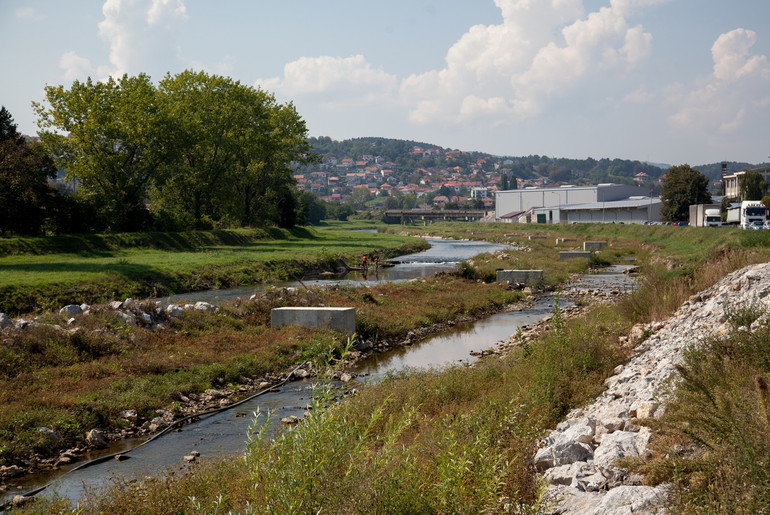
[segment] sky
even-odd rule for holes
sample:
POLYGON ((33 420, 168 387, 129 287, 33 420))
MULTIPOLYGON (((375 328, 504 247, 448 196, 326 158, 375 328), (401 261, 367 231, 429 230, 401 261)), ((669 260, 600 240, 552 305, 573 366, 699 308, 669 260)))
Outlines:
POLYGON ((621 158, 673 165, 737 161, 759 164, 770 159, 770 2, 764 0, 219 0, 0 0, 0 103, 11 113, 21 132, 32 135, 38 131, 32 102, 43 102, 45 85, 71 85, 72 81, 147 73, 156 81, 189 68, 226 76, 273 93, 279 102, 293 102, 312 136, 328 136, 337 140, 370 136, 414 140, 449 148, 510 156, 540 155, 570 158, 621 158))

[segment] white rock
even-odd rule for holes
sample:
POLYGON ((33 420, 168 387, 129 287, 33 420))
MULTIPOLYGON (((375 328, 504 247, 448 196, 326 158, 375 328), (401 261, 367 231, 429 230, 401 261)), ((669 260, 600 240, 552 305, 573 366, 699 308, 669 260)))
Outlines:
POLYGON ((592 515, 637 515, 641 513, 659 513, 663 512, 666 505, 665 500, 667 489, 663 487, 635 486, 622 486, 612 489, 604 496, 601 502, 592 513, 592 515))
POLYGON ((124 410, 119 413, 120 418, 125 419, 134 426, 138 421, 138 415, 137 411, 133 410, 124 410))
POLYGON ((59 313, 68 317, 72 317, 83 313, 83 308, 79 305, 72 304, 62 307, 59 311, 59 313))
POLYGON ((165 309, 167 315, 173 318, 180 317, 183 313, 184 315, 184 309, 182 307, 175 304, 169 304, 165 309))
POLYGON ((648 432, 641 433, 637 433, 626 431, 617 431, 603 436, 601 443, 594 451, 594 466, 605 475, 608 479, 618 481, 622 480, 627 473, 615 465, 616 461, 622 458, 643 456, 646 450, 650 435, 648 432))
POLYGON ((207 302, 201 301, 199 301, 195 303, 194 308, 195 310, 209 312, 216 311, 217 308, 211 304, 207 302))

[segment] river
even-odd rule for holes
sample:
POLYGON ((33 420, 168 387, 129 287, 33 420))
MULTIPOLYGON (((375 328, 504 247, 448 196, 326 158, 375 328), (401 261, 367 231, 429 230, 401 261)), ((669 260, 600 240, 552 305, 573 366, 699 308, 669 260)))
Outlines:
MULTIPOLYGON (((281 418, 293 415, 302 418, 310 401, 315 380, 292 382, 236 407, 187 425, 160 438, 126 453, 129 458, 122 461, 113 459, 67 473, 78 465, 27 477, 21 485, 22 490, 10 491, 0 498, 0 505, 21 492, 30 491, 51 482, 39 495, 48 497, 56 495, 77 501, 89 490, 105 488, 113 481, 124 481, 184 470, 188 465, 183 459, 193 451, 200 452, 200 459, 239 454, 244 451, 248 431, 254 420, 254 412, 274 413, 273 425, 277 427, 281 418)), ((376 380, 388 373, 409 368, 433 367, 472 362, 476 359, 470 352, 487 349, 506 339, 520 327, 539 321, 552 312, 552 297, 543 297, 527 310, 500 313, 473 323, 459 324, 448 331, 434 335, 417 344, 378 354, 358 363, 354 372, 364 381, 376 380)), ((400 281, 433 275, 438 272, 450 269, 457 263, 480 253, 499 250, 507 246, 479 242, 427 239, 433 245, 428 251, 394 259, 401 264, 383 271, 376 277, 371 272, 364 283, 380 281, 400 281)), ((254 287, 228 290, 218 290, 171 297, 168 302, 187 302, 202 300, 217 302, 254 293, 254 287)), ((143 439, 128 439, 114 443, 100 454, 126 451, 142 443, 143 439)), ((344 278, 341 283, 362 284, 362 277, 344 278)), ((605 275, 619 279, 623 274, 613 273, 605 275)), ((310 280, 302 282, 308 285, 322 282, 310 280)), ((608 279, 604 278, 598 282, 606 283, 608 279)))

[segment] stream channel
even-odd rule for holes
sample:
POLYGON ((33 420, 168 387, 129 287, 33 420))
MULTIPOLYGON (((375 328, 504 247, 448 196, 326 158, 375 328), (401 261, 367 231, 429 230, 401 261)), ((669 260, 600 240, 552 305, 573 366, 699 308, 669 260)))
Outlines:
MULTIPOLYGON (((313 387, 317 379, 290 382, 234 408, 204 417, 139 447, 145 438, 131 438, 114 442, 106 449, 84 456, 84 460, 121 452, 128 458, 120 461, 112 459, 73 471, 82 462, 32 475, 15 484, 19 487, 0 494, 0 507, 14 496, 33 491, 49 483, 39 496, 61 496, 76 502, 90 491, 96 491, 109 486, 113 482, 128 481, 183 470, 189 466, 182 458, 194 451, 200 452, 199 460, 243 453, 255 412, 273 414, 273 424, 277 429, 281 418, 292 416, 303 417, 311 400, 313 387)), ((360 361, 352 371, 363 382, 376 381, 389 373, 409 368, 425 368, 472 362, 477 359, 470 352, 488 349, 516 332, 519 327, 535 323, 552 313, 553 297, 543 296, 531 307, 521 311, 499 313, 478 321, 454 326, 451 330, 433 335, 412 346, 396 348, 360 361)), ((384 268, 376 275, 371 272, 366 278, 359 274, 342 279, 302 281, 303 285, 340 284, 371 284, 381 281, 401 281, 432 276, 480 253, 491 252, 511 247, 484 242, 444 240, 428 238, 431 248, 426 251, 393 259, 399 264, 391 268, 384 268)), ((213 303, 254 294, 255 287, 226 290, 215 290, 169 297, 166 302, 183 303, 201 300, 213 303)), ((586 275, 580 281, 582 287, 631 289, 633 285, 617 266, 603 273, 586 275)), ((299 286, 301 283, 282 283, 275 286, 299 286)), ((563 300, 559 303, 564 307, 570 303, 563 300)))

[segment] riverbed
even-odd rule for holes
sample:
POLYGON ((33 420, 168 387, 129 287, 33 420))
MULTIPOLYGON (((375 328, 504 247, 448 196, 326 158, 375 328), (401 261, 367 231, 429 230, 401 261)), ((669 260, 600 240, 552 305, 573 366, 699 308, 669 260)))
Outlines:
MULTIPOLYGON (((196 460, 239 454, 244 451, 248 434, 257 413, 272 413, 272 430, 280 427, 280 418, 294 416, 302 418, 311 399, 316 381, 305 380, 292 382, 236 407, 199 420, 129 452, 131 448, 142 443, 141 439, 122 440, 101 453, 126 451, 122 461, 113 459, 65 474, 67 468, 29 477, 21 485, 23 490, 7 492, 1 503, 22 492, 31 490, 53 481, 40 495, 48 497, 58 495, 75 501, 91 490, 107 487, 113 481, 129 481, 185 469, 188 465, 184 458, 195 451, 201 454, 196 460)), ((376 381, 388 373, 413 368, 437 367, 472 363, 476 358, 472 354, 492 347, 516 332, 519 327, 532 324, 550 315, 553 302, 551 297, 543 297, 528 309, 497 314, 473 323, 459 324, 448 331, 434 335, 414 345, 374 355, 357 363, 353 371, 363 381, 376 381)), ((494 252, 507 246, 476 242, 429 239, 432 246, 428 251, 395 259, 400 263, 391 269, 383 269, 381 274, 341 279, 352 284, 370 283, 374 281, 400 281, 429 276, 452 268, 458 262, 483 252, 494 252)), ((189 302, 195 300, 219 302, 236 297, 253 294, 254 288, 222 290, 172 297, 168 302, 189 302)), ((311 279, 304 284, 322 284, 311 279)), ((617 273, 607 274, 618 277, 617 273)))

